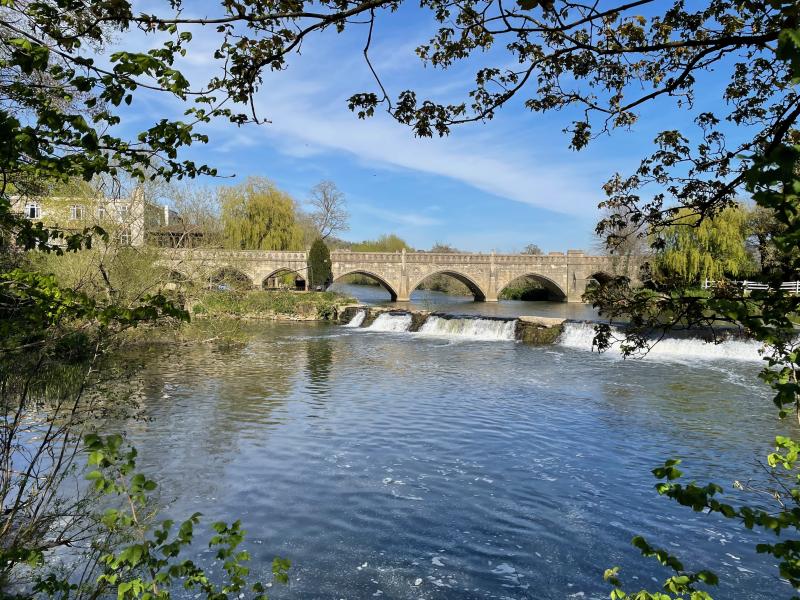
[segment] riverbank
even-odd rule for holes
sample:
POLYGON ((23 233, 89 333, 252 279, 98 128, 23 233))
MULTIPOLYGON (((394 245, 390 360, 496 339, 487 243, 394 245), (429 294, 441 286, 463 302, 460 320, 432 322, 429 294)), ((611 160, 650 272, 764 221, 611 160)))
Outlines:
POLYGON ((171 321, 158 324, 147 324, 125 331, 114 340, 118 347, 135 347, 151 345, 189 345, 210 343, 225 346, 235 346, 245 344, 250 335, 250 324, 256 322, 341 322, 341 316, 346 307, 355 305, 356 301, 347 295, 331 292, 254 291, 208 291, 198 296, 184 299, 183 304, 190 316, 190 322, 171 321))
POLYGON ((336 292, 257 291, 234 292, 230 291, 210 291, 195 299, 189 299, 186 303, 192 319, 226 318, 252 320, 305 321, 337 321, 345 307, 357 303, 354 299, 336 292))

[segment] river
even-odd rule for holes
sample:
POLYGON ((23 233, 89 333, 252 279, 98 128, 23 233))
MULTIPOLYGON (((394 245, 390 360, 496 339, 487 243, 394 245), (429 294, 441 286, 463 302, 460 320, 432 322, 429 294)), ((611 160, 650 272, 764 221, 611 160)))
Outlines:
POLYGON ((470 315, 481 315, 495 317, 516 317, 526 315, 567 318, 580 320, 597 318, 597 311, 588 304, 545 301, 521 301, 501 300, 497 302, 475 302, 473 296, 455 296, 432 290, 413 290, 410 302, 392 302, 388 293, 383 287, 346 284, 334 284, 331 289, 347 295, 367 304, 396 308, 400 310, 422 310, 470 315))
POLYGON ((791 595, 770 560, 754 552, 756 536, 717 516, 699 515, 657 495, 650 470, 669 457, 682 456, 687 477, 704 483, 709 476, 724 486, 732 502, 758 500, 732 488, 732 481, 761 476, 755 461, 769 452, 773 438, 791 425, 776 422, 768 388, 757 382, 758 362, 736 355, 719 360, 674 352, 637 361, 593 353, 574 339, 540 348, 513 342, 374 331, 326 324, 246 324, 246 344, 225 349, 209 345, 167 350, 154 349, 136 356, 144 365, 136 380, 147 420, 126 423, 129 438, 140 449, 140 467, 161 482, 167 499, 175 498, 165 512, 178 518, 200 510, 207 520, 241 518, 256 575, 268 576, 274 555, 292 560, 291 585, 270 590, 272 598, 487 598, 588 599, 609 597, 601 575, 606 567, 619 565, 630 590, 656 586, 668 573, 629 545, 636 533, 680 556, 688 568, 710 568, 722 576, 715 598, 764 600, 791 595))

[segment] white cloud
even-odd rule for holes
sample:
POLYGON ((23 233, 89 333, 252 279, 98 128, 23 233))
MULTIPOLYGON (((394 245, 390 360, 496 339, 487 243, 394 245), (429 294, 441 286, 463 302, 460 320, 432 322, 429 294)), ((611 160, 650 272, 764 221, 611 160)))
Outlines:
MULTIPOLYGON (((362 164, 379 169, 403 169, 451 179, 492 195, 568 215, 585 217, 601 198, 596 168, 587 169, 586 162, 570 162, 563 152, 554 153, 546 146, 553 138, 534 139, 533 119, 499 119, 486 126, 475 125, 455 130, 452 136, 444 139, 416 139, 408 127, 400 125, 383 113, 362 122, 346 108, 346 98, 354 92, 376 88, 361 55, 363 29, 339 35, 327 33, 304 44, 303 56, 292 56, 288 70, 267 74, 256 104, 259 117, 270 120, 269 124, 232 133, 230 123, 214 123, 211 146, 224 153, 269 142, 287 156, 300 159, 324 153, 347 154, 362 164)), ((411 49, 416 43, 389 37, 375 46, 376 63, 382 66, 390 91, 415 87, 444 90, 464 79, 461 73, 426 73, 413 77, 415 58, 411 49)), ((208 80, 214 60, 209 59, 215 35, 211 30, 197 31, 189 55, 181 62, 190 78, 198 84, 208 80)))
POLYGON ((589 186, 579 170, 565 167, 541 157, 532 163, 516 157, 527 154, 500 140, 490 143, 472 143, 467 136, 445 139, 414 139, 410 130, 385 118, 377 117, 366 122, 333 109, 321 110, 319 98, 313 99, 296 94, 292 103, 276 101, 260 102, 262 110, 269 110, 272 125, 265 127, 265 134, 280 147, 288 141, 283 151, 294 155, 301 143, 331 151, 344 151, 377 168, 397 167, 450 178, 494 195, 566 214, 579 215, 596 206, 601 192, 593 185, 589 186))
MULTIPOLYGON (((293 156, 307 156, 319 151, 349 154, 362 164, 381 169, 399 168, 449 178, 490 194, 568 215, 586 216, 587 210, 594 210, 602 195, 596 173, 587 172, 586 164, 578 161, 566 163, 573 156, 562 151, 565 143, 559 132, 550 132, 558 136, 562 144, 557 154, 547 147, 547 139, 537 139, 532 126, 536 122, 529 118, 497 120, 485 126, 475 125, 455 129, 449 138, 416 139, 410 129, 397 123, 383 112, 367 120, 360 120, 346 108, 346 98, 354 92, 375 88, 374 83, 356 48, 347 53, 347 43, 337 38, 338 45, 330 45, 326 39, 306 48, 303 56, 293 61, 288 70, 265 77, 264 91, 256 100, 257 111, 272 122, 259 131, 283 153, 293 156), (520 120, 527 129, 520 127, 520 120)), ((382 63, 390 53, 399 63, 415 59, 405 43, 394 54, 381 50, 382 63)), ((390 90, 425 85, 403 77, 394 86, 390 80, 384 81, 390 90)), ((448 73, 438 73, 434 85, 441 86, 449 84, 448 73)))

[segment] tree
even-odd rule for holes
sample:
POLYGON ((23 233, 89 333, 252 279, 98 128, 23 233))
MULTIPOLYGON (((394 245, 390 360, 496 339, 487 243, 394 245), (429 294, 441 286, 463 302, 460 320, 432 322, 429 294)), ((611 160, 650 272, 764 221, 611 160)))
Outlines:
POLYGON ((348 220, 349 216, 345 207, 345 196, 332 181, 322 181, 311 190, 309 203, 312 207, 311 217, 322 240, 326 239, 331 235, 349 230, 348 220))
POLYGON ((795 256, 800 251, 796 248, 785 251, 778 250, 775 240, 786 233, 786 226, 776 216, 773 210, 762 206, 755 205, 748 211, 748 245, 756 260, 762 277, 770 279, 790 280, 794 275, 791 268, 795 256))
POLYGON ((539 255, 543 254, 542 250, 540 249, 538 245, 534 244, 529 244, 525 246, 521 254, 534 255, 539 255))
MULTIPOLYGON (((310 248, 311 244, 320 236, 319 231, 312 215, 308 213, 298 209, 295 216, 297 225, 301 233, 302 245, 303 248, 310 248)), ((336 238, 329 238, 325 241, 329 244, 333 242, 336 238)))
MULTIPOLYGON (((375 91, 356 92, 347 103, 361 117, 371 116, 380 105, 420 136, 446 135, 454 125, 491 119, 503 105, 523 95, 526 108, 539 112, 569 107, 585 109, 571 127, 571 146, 580 150, 597 134, 634 125, 638 108, 655 99, 674 97, 688 107, 710 71, 729 74, 725 95, 732 109, 724 118, 734 123, 758 123, 753 136, 734 147, 726 147, 718 116, 710 113, 695 114, 705 134, 694 155, 684 133, 667 130, 657 137, 661 151, 644 163, 636 179, 614 178, 609 184, 611 206, 637 206, 641 198, 623 191, 639 189, 661 171, 653 168, 661 161, 689 166, 689 171, 677 171, 670 194, 657 197, 648 211, 633 211, 651 225, 671 212, 670 197, 708 213, 721 209, 743 183, 744 164, 737 157, 780 139, 800 114, 793 94, 783 94, 790 79, 785 62, 771 60, 782 30, 795 26, 798 6, 791 0, 741 2, 714 0, 700 6, 676 0, 661 6, 650 0, 595 5, 553 0, 509 4, 493 0, 472 0, 456 5, 440 0, 425 3, 437 28, 432 38, 418 49, 421 59, 435 68, 446 69, 490 48, 501 48, 496 66, 482 64, 475 73, 475 87, 464 102, 445 103, 419 98, 413 89, 403 90, 393 101, 376 71, 375 91)), ((362 28, 367 42, 363 55, 368 63, 374 24, 379 17, 389 17, 397 8, 398 0, 371 0, 346 6, 326 0, 312 11, 297 3, 238 0, 235 10, 223 1, 205 18, 176 12, 173 5, 138 14, 127 0, 110 3, 99 0, 66 5, 63 0, 47 0, 35 3, 6 3, 0 21, 11 72, 4 81, 4 96, 14 103, 13 115, 34 115, 39 104, 53 111, 31 137, 20 119, 12 118, 2 138, 13 145, 2 157, 28 156, 32 161, 12 161, 13 168, 37 177, 32 165, 52 158, 54 172, 84 172, 87 176, 105 169, 124 169, 144 176, 143 164, 168 177, 215 172, 209 167, 177 159, 178 151, 190 143, 208 141, 195 127, 218 117, 238 124, 259 119, 251 108, 265 70, 282 70, 305 39, 327 28, 362 28), (111 136, 102 125, 116 123, 115 106, 133 101, 142 89, 174 95, 190 104, 184 121, 162 120, 141 133, 135 145, 111 136), (191 29, 207 29, 216 46, 211 55, 221 68, 195 88, 175 66, 177 58, 194 47, 191 29), (109 69, 80 53, 90 43, 103 50, 107 31, 125 31, 134 27, 159 34, 154 47, 145 52, 120 51, 111 56, 109 69), (61 109, 67 97, 93 115, 91 121, 61 109), (47 76, 55 85, 28 86, 30 78, 47 76), (63 99, 57 107, 51 98, 63 99)))
POLYGON ((220 191, 222 210, 222 223, 226 247, 233 249, 272 250, 301 250, 302 236, 295 217, 296 207, 292 198, 280 190, 270 181, 262 178, 249 178, 238 186, 225 188, 220 191))
POLYGON ((310 289, 314 290, 319 286, 326 288, 333 282, 332 267, 329 250, 322 238, 318 238, 312 245, 308 254, 308 278, 310 289))
POLYGON ((430 252, 433 253, 446 253, 444 254, 460 253, 461 251, 454 247, 449 244, 438 242, 431 247, 430 252))
POLYGON ((168 185, 167 194, 178 217, 174 223, 170 222, 170 229, 175 235, 174 246, 179 247, 222 247, 224 240, 218 195, 217 191, 208 186, 173 183, 168 185))
POLYGON ((668 280, 672 286, 676 277, 689 286, 705 280, 714 280, 730 276, 735 277, 752 273, 754 265, 746 247, 746 240, 748 233, 748 213, 741 207, 735 206, 724 209, 712 218, 703 219, 686 209, 677 214, 671 227, 660 230, 660 239, 653 242, 658 248, 654 258, 654 262, 659 278, 668 280))
POLYGON ((394 234, 383 234, 375 240, 367 240, 357 243, 352 244, 351 250, 361 252, 395 252, 403 250, 414 250, 403 239, 394 234))

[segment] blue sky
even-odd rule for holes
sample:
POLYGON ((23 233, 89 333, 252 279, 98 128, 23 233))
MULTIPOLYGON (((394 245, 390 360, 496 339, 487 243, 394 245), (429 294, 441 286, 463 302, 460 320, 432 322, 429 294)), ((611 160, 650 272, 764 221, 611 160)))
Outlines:
MULTIPOLYGON (((445 139, 418 139, 383 113, 362 121, 348 110, 346 100, 353 92, 376 90, 361 53, 367 31, 363 26, 341 35, 329 31, 306 42, 301 56, 292 56, 288 70, 268 75, 255 102, 260 116, 271 123, 238 128, 227 123, 209 125, 210 144, 192 148, 182 156, 213 165, 232 179, 202 181, 209 185, 228 184, 252 175, 269 177, 302 203, 317 181, 331 179, 346 195, 352 226, 342 237, 356 241, 394 232, 419 249, 441 241, 465 250, 514 252, 533 242, 547 252, 579 248, 590 250, 596 243, 592 232, 599 215, 596 204, 603 199, 602 184, 617 171, 628 174, 649 151, 657 130, 674 127, 689 117, 669 101, 646 107, 636 128, 599 139, 582 152, 568 150, 568 137, 562 131, 574 117, 568 111, 544 115, 529 112, 521 105, 526 95, 512 101, 491 122, 458 127, 445 139)), ((432 21, 426 13, 421 21, 418 8, 411 7, 378 18, 371 55, 391 96, 409 87, 438 100, 459 100, 469 88, 475 66, 503 58, 488 55, 444 73, 423 67, 413 50, 430 35, 432 21)), ((140 94, 123 121, 132 129, 149 125, 156 116, 180 116, 181 106, 169 97, 140 94)), ((216 39, 214 33, 194 30, 195 39, 181 68, 199 84, 216 69, 211 56, 216 39)), ((705 100, 716 105, 717 93, 705 100)), ((126 45, 132 41, 134 34, 125 36, 126 45)))

